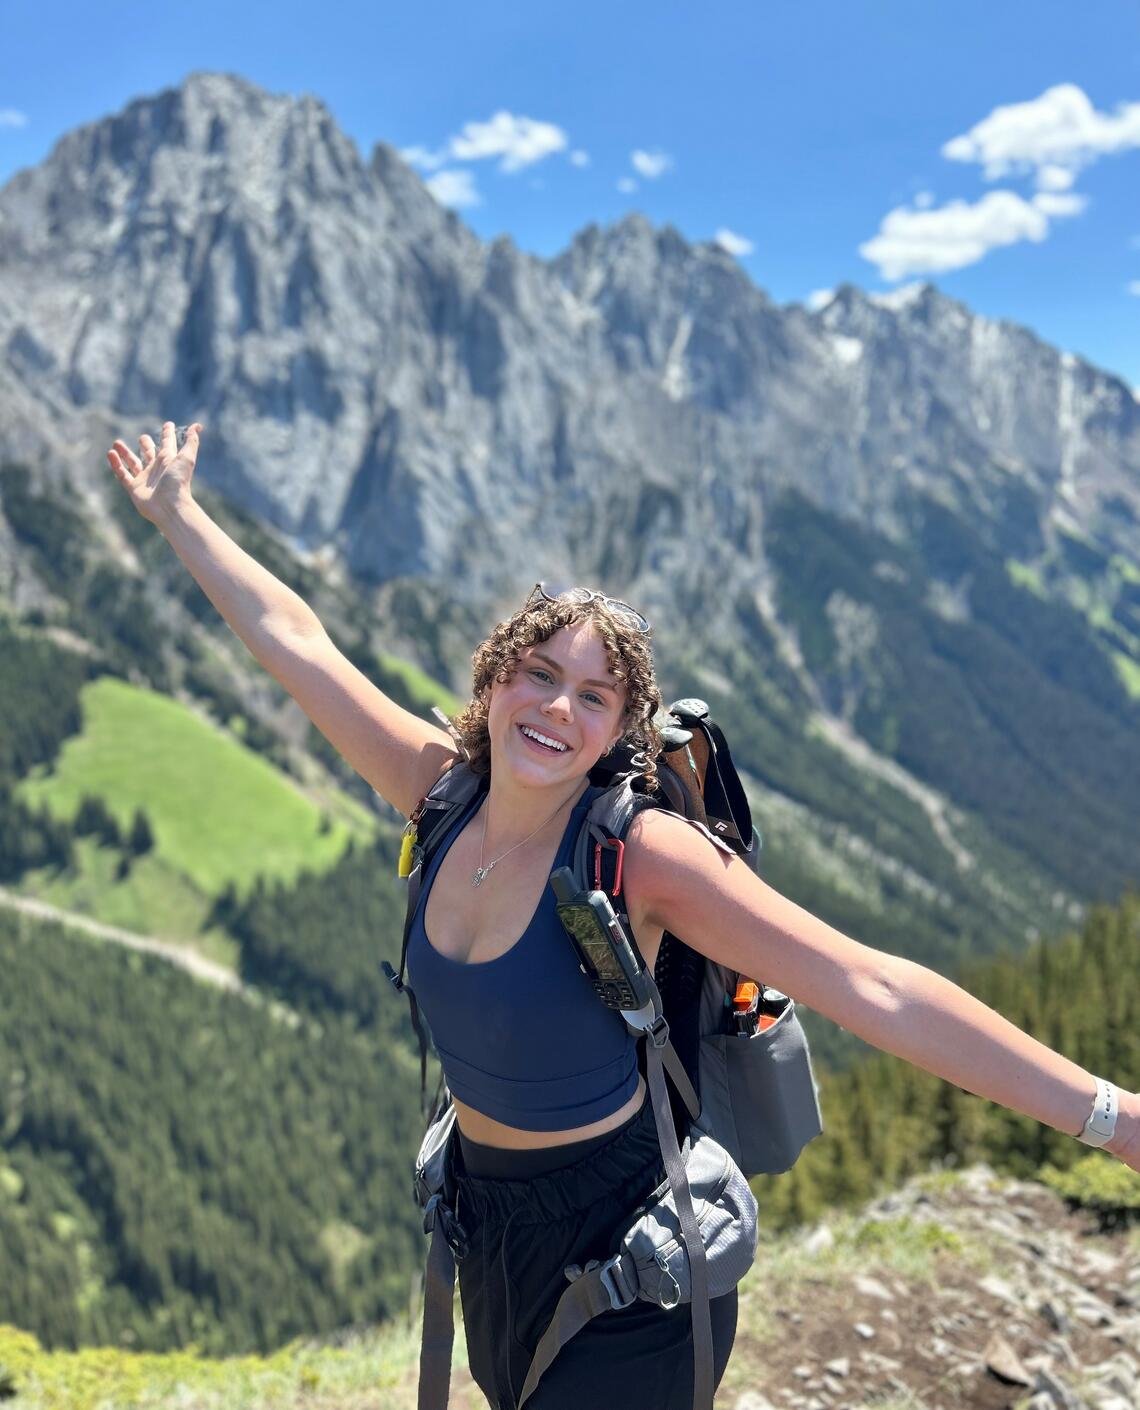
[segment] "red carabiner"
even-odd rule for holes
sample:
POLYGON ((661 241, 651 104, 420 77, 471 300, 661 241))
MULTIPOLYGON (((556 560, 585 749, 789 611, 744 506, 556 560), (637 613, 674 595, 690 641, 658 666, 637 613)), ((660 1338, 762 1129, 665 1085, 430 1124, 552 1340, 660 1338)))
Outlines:
POLYGON ((602 842, 595 842, 595 889, 604 890, 602 883, 601 855, 603 846, 613 847, 616 851, 615 874, 611 895, 616 898, 620 895, 621 891, 624 851, 624 843, 617 838, 610 838, 602 842))

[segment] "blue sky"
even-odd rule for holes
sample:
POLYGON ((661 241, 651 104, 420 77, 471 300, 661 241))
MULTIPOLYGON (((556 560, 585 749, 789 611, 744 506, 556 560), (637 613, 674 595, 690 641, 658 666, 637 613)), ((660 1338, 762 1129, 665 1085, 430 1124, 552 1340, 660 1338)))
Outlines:
POLYGON ((131 0, 0 0, 0 180, 45 158, 60 135, 203 70, 234 71, 273 91, 316 94, 366 155, 378 139, 416 156, 423 174, 483 238, 505 232, 527 251, 553 255, 590 221, 607 224, 634 208, 696 240, 722 237, 757 284, 779 302, 803 301, 846 280, 875 292, 924 277, 983 314, 1012 320, 1140 385, 1140 5, 1099 0, 957 0, 952 4, 799 0, 794 4, 542 3, 301 3, 297 0, 195 0, 194 5, 131 0))

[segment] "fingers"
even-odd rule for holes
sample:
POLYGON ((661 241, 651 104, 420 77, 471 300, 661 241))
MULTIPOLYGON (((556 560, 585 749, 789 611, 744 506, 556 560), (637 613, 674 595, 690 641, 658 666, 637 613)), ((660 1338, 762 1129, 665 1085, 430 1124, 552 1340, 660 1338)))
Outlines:
POLYGON ((113 444, 113 450, 108 452, 109 457, 114 454, 118 459, 132 475, 140 473, 142 466, 138 459, 126 444, 120 440, 115 440, 113 444))
MULTIPOLYGON (((157 455, 156 443, 148 433, 142 433, 138 441, 141 459, 120 439, 115 440, 112 447, 107 453, 109 462, 121 479, 128 480, 140 474, 152 464, 157 455)), ((168 421, 163 423, 161 434, 161 450, 169 462, 178 454, 176 427, 173 422, 168 421)), ((183 450, 189 450, 192 456, 196 455, 200 433, 202 429, 201 423, 194 423, 187 428, 183 450)))

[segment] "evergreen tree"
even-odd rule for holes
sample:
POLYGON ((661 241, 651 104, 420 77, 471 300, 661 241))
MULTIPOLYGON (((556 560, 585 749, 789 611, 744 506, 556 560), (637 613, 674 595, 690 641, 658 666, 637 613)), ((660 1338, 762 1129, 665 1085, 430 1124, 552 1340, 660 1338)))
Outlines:
POLYGON ((98 837, 102 845, 118 847, 122 846, 122 835, 118 824, 101 797, 84 793, 72 825, 73 833, 78 836, 93 835, 98 837))
POLYGON ((145 813, 141 808, 137 808, 133 816, 128 838, 128 846, 131 853, 135 856, 140 856, 152 850, 154 843, 153 832, 145 813))

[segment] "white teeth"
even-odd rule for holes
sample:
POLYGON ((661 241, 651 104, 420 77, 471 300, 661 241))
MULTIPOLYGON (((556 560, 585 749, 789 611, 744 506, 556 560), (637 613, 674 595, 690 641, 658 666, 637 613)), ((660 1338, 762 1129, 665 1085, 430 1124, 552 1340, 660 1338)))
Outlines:
POLYGON ((526 726, 521 727, 523 733, 547 746, 563 753, 567 748, 567 746, 555 740, 549 738, 526 726))

